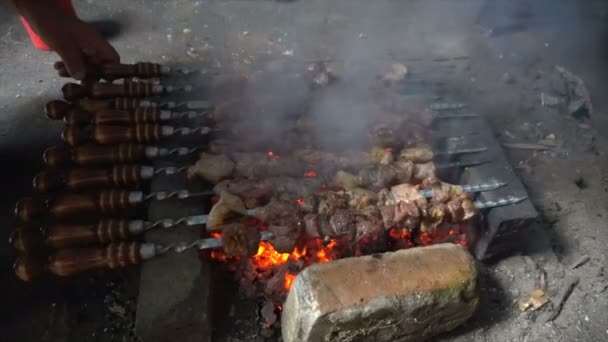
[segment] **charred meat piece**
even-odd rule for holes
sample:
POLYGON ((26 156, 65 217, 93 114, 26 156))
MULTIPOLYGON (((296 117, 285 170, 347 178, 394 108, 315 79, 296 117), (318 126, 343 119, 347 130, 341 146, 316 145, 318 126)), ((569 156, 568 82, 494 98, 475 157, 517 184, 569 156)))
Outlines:
POLYGON ((344 192, 340 191, 336 192, 332 191, 325 192, 318 193, 318 203, 317 212, 322 215, 326 215, 330 216, 334 214, 338 209, 344 209, 348 208, 348 204, 347 199, 344 192))
POLYGON ((269 203, 263 207, 259 208, 255 211, 255 216, 260 220, 264 222, 271 223, 275 222, 280 219, 286 217, 298 217, 300 213, 297 203, 291 200, 285 199, 281 199, 277 197, 273 197, 269 203))
POLYGON ((346 236, 351 241, 355 239, 356 233, 356 220, 357 216, 355 211, 346 209, 338 209, 330 218, 330 225, 332 229, 333 233, 330 237, 342 237, 346 236))
POLYGON ((228 256, 251 256, 256 254, 261 237, 259 230, 255 227, 246 226, 246 225, 238 223, 224 225, 222 228, 222 233, 221 238, 224 251, 228 256))
POLYGON ((395 227, 399 227, 404 229, 413 230, 419 225, 421 219, 420 208, 414 203, 399 202, 395 204, 383 206, 379 208, 385 228, 388 229, 395 227))
POLYGON ((255 208, 264 204, 271 198, 274 193, 274 190, 270 181, 266 179, 257 181, 241 178, 223 180, 214 186, 213 191, 216 194, 220 194, 226 192, 234 195, 240 198, 243 202, 246 208, 255 208))
POLYGON ((420 187, 405 183, 391 187, 390 191, 392 198, 395 203, 403 202, 410 203, 415 203, 418 207, 423 207, 427 204, 427 200, 419 193, 419 188, 420 187))
POLYGON ((294 197, 299 198, 310 196, 319 191, 324 183, 324 179, 320 177, 308 178, 276 177, 270 177, 259 180, 253 179, 237 178, 220 182, 214 188, 214 193, 218 193, 222 191, 226 191, 240 197, 245 203, 247 208, 251 208, 256 207, 264 203, 273 195, 279 193, 288 193, 293 195, 294 197), (253 207, 249 205, 258 204, 253 207))
POLYGON ((413 170, 415 170, 416 165, 409 161, 399 161, 389 164, 382 164, 368 167, 362 170, 358 173, 358 179, 359 185, 378 190, 395 184, 404 183, 411 183, 413 170))
POLYGON ((299 241, 302 234, 303 228, 302 224, 300 222, 288 224, 288 222, 284 225, 276 225, 272 224, 268 226, 268 231, 272 233, 273 237, 269 241, 273 246, 277 252, 282 253, 291 253, 299 241))
POLYGON ((356 226, 356 233, 355 240, 358 242, 364 239, 381 239, 385 235, 385 231, 381 214, 378 208, 374 207, 369 207, 361 211, 359 215, 357 215, 355 224, 356 226))
POLYGON ((418 183, 422 183, 427 178, 435 177, 436 173, 436 169, 433 162, 427 162, 429 163, 418 164, 414 164, 412 179, 410 182, 418 183))
POLYGON ((355 209, 363 209, 370 206, 376 205, 378 201, 378 195, 374 192, 366 189, 360 188, 356 188, 346 191, 346 194, 348 198, 348 207, 355 209))
POLYGON ((274 176, 302 176, 306 167, 304 164, 295 158, 283 156, 279 158, 263 153, 242 153, 238 152, 233 154, 232 157, 235 162, 235 174, 248 178, 258 178, 274 176))
POLYGON ((423 146, 407 147, 403 149, 400 153, 399 158, 403 160, 407 160, 416 163, 423 163, 432 162, 434 155, 432 149, 428 146, 421 145, 423 146))
POLYGON ((216 155, 202 152, 197 162, 188 169, 187 174, 189 178, 197 177, 212 183, 216 183, 224 179, 230 177, 233 173, 235 168, 235 164, 227 155, 216 155))

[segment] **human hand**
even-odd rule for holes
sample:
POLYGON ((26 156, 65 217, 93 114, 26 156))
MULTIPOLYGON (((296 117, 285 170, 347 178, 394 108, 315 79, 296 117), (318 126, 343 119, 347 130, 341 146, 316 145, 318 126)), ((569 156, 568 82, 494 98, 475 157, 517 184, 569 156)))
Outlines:
POLYGON ((70 75, 76 79, 83 80, 86 76, 86 62, 97 64, 110 63, 119 63, 120 57, 114 48, 93 28, 75 17, 64 12, 51 1, 29 0, 15 0, 14 2, 21 15, 27 20, 31 27, 42 39, 45 43, 61 57, 70 75))

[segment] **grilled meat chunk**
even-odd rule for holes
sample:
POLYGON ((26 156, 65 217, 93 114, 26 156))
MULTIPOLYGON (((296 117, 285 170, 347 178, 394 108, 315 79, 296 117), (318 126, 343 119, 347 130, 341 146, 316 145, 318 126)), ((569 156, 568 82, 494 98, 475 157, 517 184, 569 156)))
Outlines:
POLYGON ((411 161, 415 163, 425 163, 433 161, 434 155, 432 149, 428 146, 422 145, 420 146, 404 148, 400 153, 399 158, 403 160, 407 160, 411 161))
POLYGON ((212 207, 209 213, 206 228, 208 231, 219 230, 227 219, 236 214, 243 215, 248 215, 247 211, 242 201, 237 197, 227 192, 222 192, 217 203, 212 207))
POLYGON ((255 227, 246 226, 246 225, 238 223, 233 223, 231 224, 227 224, 222 227, 222 233, 221 238, 224 251, 228 256, 243 256, 245 257, 255 255, 257 251, 261 236, 259 230, 255 227))
POLYGON ((203 152, 200 155, 199 160, 186 171, 189 178, 197 177, 212 183, 216 183, 231 176, 233 173, 235 168, 235 164, 227 155, 216 155, 203 152))
POLYGON ((318 203, 317 212, 322 215, 326 215, 330 216, 334 214, 338 209, 344 209, 348 208, 347 199, 343 191, 333 192, 335 191, 329 191, 325 192, 318 193, 318 203))
POLYGON ((299 241, 303 231, 303 227, 301 222, 285 222, 285 225, 278 225, 272 224, 268 226, 268 231, 272 233, 273 237, 269 241, 273 246, 277 252, 282 253, 291 253, 299 241))

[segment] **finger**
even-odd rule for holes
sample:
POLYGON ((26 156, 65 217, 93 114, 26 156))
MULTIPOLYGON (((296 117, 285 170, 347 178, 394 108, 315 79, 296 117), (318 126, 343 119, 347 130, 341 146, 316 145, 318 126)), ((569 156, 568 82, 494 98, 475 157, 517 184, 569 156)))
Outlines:
POLYGON ((61 58, 70 76, 78 80, 83 80, 86 76, 86 68, 83 54, 80 48, 74 43, 69 43, 64 45, 55 47, 54 49, 61 58))
POLYGON ((95 32, 88 41, 84 42, 83 51, 98 63, 120 63, 120 57, 116 50, 108 43, 105 39, 95 32))

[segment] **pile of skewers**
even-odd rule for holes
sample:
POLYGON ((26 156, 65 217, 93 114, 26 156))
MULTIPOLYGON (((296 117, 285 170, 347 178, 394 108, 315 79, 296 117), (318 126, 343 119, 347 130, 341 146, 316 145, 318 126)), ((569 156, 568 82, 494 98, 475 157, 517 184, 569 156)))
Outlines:
MULTIPOLYGON (((284 146, 280 155, 259 146, 243 142, 253 131, 234 130, 229 122, 248 113, 235 100, 211 107, 206 101, 164 102, 166 95, 192 90, 189 86, 179 87, 159 84, 156 80, 171 71, 156 63, 91 66, 89 74, 95 77, 80 84, 68 83, 62 89, 65 101, 50 101, 45 109, 49 119, 64 120, 66 126, 62 136, 66 145, 51 147, 45 151, 44 160, 49 169, 36 176, 33 183, 40 196, 19 200, 14 211, 21 224, 12 235, 12 245, 21 253, 14 266, 17 274, 23 281, 30 281, 46 271, 62 277, 93 269, 126 267, 169 252, 182 252, 190 248, 205 249, 223 247, 228 255, 249 256, 261 240, 267 240, 282 252, 290 252, 302 239, 347 237, 354 243, 372 235, 382 235, 394 228, 416 231, 435 229, 439 224, 469 221, 480 209, 516 203, 522 198, 507 198, 493 202, 474 201, 466 194, 495 189, 505 184, 496 181, 480 184, 453 186, 436 180, 436 169, 470 166, 477 163, 450 162, 435 164, 436 157, 483 152, 483 148, 436 151, 426 133, 413 141, 402 137, 414 127, 427 126, 434 120, 455 119, 449 115, 436 115, 430 112, 398 115, 382 115, 369 129, 370 152, 353 151, 338 153, 320 149, 311 142, 303 144, 301 136, 310 126, 322 124, 299 118, 294 125, 277 134, 297 134, 299 149, 284 146), (149 222, 140 209, 148 202, 171 198, 184 199, 198 196, 216 196, 218 200, 209 214, 149 222), (221 232, 221 236, 167 246, 137 241, 148 229, 169 228, 184 224, 190 226, 206 226, 207 231, 221 232), (160 174, 181 173, 214 185, 211 191, 193 193, 185 189, 147 193, 137 190, 139 185, 160 174), (190 155, 200 153, 197 163, 158 168, 147 164, 157 160, 190 155), (230 137, 192 146, 174 146, 181 136, 212 136, 217 132, 230 137), (267 224, 263 231, 237 222, 242 216, 253 216, 267 224), (187 120, 208 122, 203 126, 174 126, 169 124, 187 120), (43 257, 37 254, 40 249, 47 252, 43 257)), ((62 64, 55 66, 61 76, 69 77, 62 64)))

